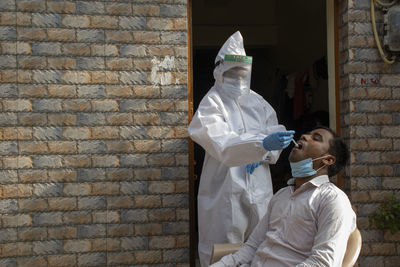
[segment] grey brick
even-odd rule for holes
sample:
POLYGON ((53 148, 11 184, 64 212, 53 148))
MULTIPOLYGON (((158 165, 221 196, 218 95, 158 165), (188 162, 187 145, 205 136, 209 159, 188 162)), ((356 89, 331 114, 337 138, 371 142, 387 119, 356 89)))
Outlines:
POLYGON ((4 69, 16 68, 16 58, 15 56, 7 55, 3 55, 5 56, 0 56, 0 68, 4 69))
MULTIPOLYGON (((354 22, 350 24, 349 25, 349 33, 352 35, 372 35, 373 31, 371 26, 369 22, 354 22)), ((377 30, 381 35, 382 33, 382 23, 377 23, 377 30)), ((357 50, 359 51, 363 54, 365 55, 365 51, 361 51, 366 49, 363 49, 357 50)))
POLYGON ((32 54, 35 55, 60 55, 61 53, 61 43, 33 43, 32 46, 32 54))
POLYGON ((173 195, 164 195, 162 198, 163 207, 172 207, 187 208, 189 203, 188 196, 187 194, 175 194, 173 195))
POLYGON ((187 87, 183 86, 166 86, 161 89, 161 94, 162 98, 167 98, 182 99, 186 99, 187 97, 187 87))
POLYGON ((400 114, 398 113, 394 113, 393 115, 392 113, 393 123, 395 125, 399 125, 400 123, 400 114))
POLYGON ((160 17, 186 17, 187 11, 187 7, 184 5, 161 5, 160 8, 160 17))
POLYGON ((34 70, 33 73, 33 78, 34 82, 42 84, 55 83, 61 83, 62 74, 60 71, 54 70, 44 71, 38 70, 34 70))
POLYGON ((77 121, 78 125, 104 125, 106 124, 105 115, 102 113, 79 113, 77 117, 77 121))
POLYGON ((145 139, 147 136, 147 128, 142 126, 141 127, 137 126, 129 127, 125 126, 120 128, 120 135, 122 139, 145 139))
POLYGON ((57 27, 61 26, 61 16, 58 14, 41 14, 37 13, 32 15, 32 22, 33 26, 42 27, 57 27))
POLYGON ((89 253, 85 254, 80 254, 78 257, 78 265, 81 266, 106 266, 107 262, 105 253, 89 253))
POLYGON ((105 63, 104 58, 98 57, 90 57, 92 58, 84 57, 79 57, 81 58, 77 58, 77 67, 80 69, 86 69, 93 70, 104 69, 105 67, 105 63))
POLYGON ((94 141, 80 141, 78 144, 78 149, 79 153, 91 153, 89 154, 96 153, 105 153, 106 151, 106 144, 104 141, 96 140, 94 141))
POLYGON ((179 249, 165 250, 163 252, 163 258, 164 262, 175 262, 173 263, 180 262, 188 262, 190 257, 189 249, 185 248, 181 248, 183 249, 179 249))
POLYGON ((122 168, 118 167, 120 168, 108 168, 106 171, 107 180, 108 179, 113 181, 124 180, 131 180, 133 177, 133 170, 130 168, 122 168))
POLYGON ((14 155, 18 154, 18 146, 17 142, 7 141, 4 141, 0 142, 0 155, 14 155))
POLYGON ((164 222, 162 225, 164 234, 173 234, 171 235, 178 234, 184 234, 189 232, 189 222, 164 222))
POLYGON ((171 180, 184 179, 188 178, 188 176, 187 167, 162 167, 161 170, 162 179, 165 180, 171 180))
POLYGON ((8 40, 13 41, 11 40, 16 40, 16 36, 17 36, 16 32, 16 28, 14 27, 10 27, 0 26, 0 40, 8 40))
POLYGON ((34 127, 33 130, 33 138, 37 140, 60 140, 62 136, 62 128, 60 127, 34 127))
POLYGON ((356 152, 355 155, 357 163, 380 163, 381 161, 381 152, 356 152))
MULTIPOLYGON (((353 0, 353 4, 352 8, 357 9, 369 9, 370 7, 370 5, 368 1, 360 0, 353 0)), ((362 265, 360 266, 365 266, 363 265, 362 265)), ((375 266, 377 266, 376 264, 375 266)))
POLYGON ((164 44, 186 44, 187 40, 187 36, 186 32, 161 32, 161 42, 164 44))
POLYGON ((120 112, 139 111, 147 111, 147 100, 145 99, 131 99, 129 100, 121 100, 119 110, 120 108, 120 112))
POLYGON ((165 152, 178 152, 183 153, 188 152, 188 140, 186 139, 171 139, 169 140, 162 140, 162 151, 165 152))
MULTIPOLYGON (((5 242, 16 241, 17 239, 17 228, 6 228, 4 229, 0 229, 0 242, 5 242)), ((2 265, 0 265, 0 266, 4 266, 2 265)))
POLYGON ((106 208, 106 198, 103 196, 99 196, 97 197, 83 197, 78 199, 78 207, 80 210, 91 209, 91 210, 104 209, 106 208))
MULTIPOLYGON (((15 11, 15 0, 3 0, 1 1, 0 2, 0 11, 15 11)), ((3 266, 2 264, 1 266, 3 266)))
POLYGON ((120 56, 124 57, 133 56, 138 57, 142 57, 147 56, 146 47, 145 45, 121 45, 119 50, 120 52, 120 56))
POLYGON ((136 182, 121 182, 120 189, 121 193, 124 194, 130 195, 133 194, 146 194, 148 185, 147 182, 142 182, 138 181, 136 182))
POLYGON ((2 258, 4 259, 0 259, 0 266, 5 267, 14 267, 18 266, 17 263, 17 262, 16 258, 2 258))
POLYGON ((78 169, 78 181, 82 182, 89 181, 102 181, 106 179, 105 170, 103 169, 97 169, 91 168, 93 169, 78 169))
POLYGON ((38 100, 34 100, 33 103, 33 110, 36 112, 58 112, 62 111, 62 100, 56 99, 40 99, 38 100))
POLYGON ((49 183, 43 184, 38 183, 33 185, 33 194, 39 197, 48 197, 61 196, 62 194, 62 184, 49 183))
POLYGON ((107 45, 97 44, 92 46, 92 55, 95 56, 118 56, 118 50, 116 46, 114 45, 107 45))
POLYGON ((33 250, 34 254, 41 255, 54 254, 58 254, 63 252, 63 244, 61 240, 55 240, 53 241, 41 241, 33 242, 33 250))
POLYGON ((161 112, 162 125, 186 125, 188 120, 187 113, 183 112, 173 112, 175 113, 167 112, 163 112, 162 114, 161 112))
POLYGON ((380 189, 381 187, 382 182, 380 181, 383 179, 376 177, 362 177, 358 178, 352 178, 356 181, 357 187, 357 189, 362 190, 380 189))
POLYGON ((379 100, 366 100, 362 101, 354 101, 355 103, 355 107, 357 112, 374 112, 379 111, 379 100))
POLYGON ((351 131, 353 131, 356 136, 360 138, 367 137, 380 137, 380 127, 376 126, 356 126, 352 127, 351 131))
POLYGON ((35 213, 33 216, 33 224, 36 225, 58 225, 62 224, 62 212, 50 212, 46 213, 35 213))
POLYGON ((148 238, 146 237, 124 237, 122 238, 121 239, 121 249, 124 250, 140 250, 147 249, 148 247, 148 238))
POLYGON ((379 204, 377 203, 375 203, 361 204, 359 202, 358 206, 358 210, 357 215, 361 217, 364 216, 369 216, 371 215, 378 210, 379 204))
POLYGON ((0 200, 0 214, 5 213, 13 213, 17 211, 18 211, 18 201, 15 199, 6 199, 4 200, 0 200))
POLYGON ((145 72, 121 72, 120 75, 120 80, 122 84, 139 84, 137 85, 143 84, 143 85, 147 83, 147 73, 145 72))
POLYGON ((80 42, 104 42, 105 37, 104 30, 77 30, 77 41, 80 42))
POLYGON ((147 210, 143 209, 136 209, 134 210, 122 210, 121 213, 121 223, 129 223, 140 222, 144 222, 148 220, 148 217, 147 210))
POLYGON ((0 97, 5 98, 9 98, 16 97, 18 95, 18 91, 17 86, 16 84, 0 84, 0 97))
POLYGON ((18 122, 23 125, 28 126, 42 126, 47 124, 47 114, 43 113, 24 113, 20 112, 19 114, 18 112, 18 122))
POLYGON ((141 154, 131 154, 129 155, 121 155, 120 160, 121 167, 144 167, 148 166, 146 158, 146 156, 141 154))
POLYGON ((13 125, 17 125, 18 120, 17 115, 16 113, 0 113, 0 126, 6 126, 13 125))
POLYGON ((106 226, 103 224, 93 224, 89 225, 79 225, 77 231, 78 229, 78 238, 89 238, 102 237, 106 235, 106 226))
POLYGON ((106 93, 105 86, 101 85, 89 85, 87 86, 79 86, 78 89, 78 96, 82 98, 96 98, 105 97, 106 95, 106 93))
MULTIPOLYGON (((384 264, 384 259, 388 256, 361 256, 359 260, 359 266, 388 266, 384 264)), ((363 238, 365 235, 364 233, 364 235, 362 234, 363 238)))
POLYGON ((57 155, 53 155, 55 156, 34 156, 33 159, 33 165, 37 168, 58 168, 62 167, 62 157, 57 155))
POLYGON ((120 27, 123 29, 142 30, 144 30, 146 27, 146 18, 142 17, 121 17, 120 20, 120 27))
POLYGON ((17 183, 18 179, 18 175, 17 171, 13 170, 0 170, 0 184, 8 184, 17 183))
POLYGON ((90 1, 88 2, 78 1, 76 6, 78 15, 79 14, 104 14, 105 10, 105 8, 104 3, 100 2, 96 2, 90 1))
POLYGON ((400 164, 394 164, 393 167, 394 174, 397 178, 398 177, 400 176, 400 164))

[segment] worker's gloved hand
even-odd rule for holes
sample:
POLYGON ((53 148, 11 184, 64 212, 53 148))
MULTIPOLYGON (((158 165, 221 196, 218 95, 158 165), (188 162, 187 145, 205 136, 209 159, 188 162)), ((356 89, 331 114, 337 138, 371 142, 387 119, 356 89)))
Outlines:
POLYGON ((262 164, 263 164, 263 161, 259 161, 259 162, 248 164, 246 165, 246 169, 247 173, 248 173, 252 174, 257 167, 262 164))
POLYGON ((263 143, 264 148, 268 151, 279 150, 286 148, 290 143, 294 136, 295 131, 289 130, 291 131, 286 131, 276 132, 264 138, 263 143))

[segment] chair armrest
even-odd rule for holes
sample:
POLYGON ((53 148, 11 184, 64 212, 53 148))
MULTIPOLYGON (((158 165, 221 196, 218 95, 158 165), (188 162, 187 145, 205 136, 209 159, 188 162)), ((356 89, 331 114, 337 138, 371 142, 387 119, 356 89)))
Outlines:
POLYGON ((356 262, 360 253, 361 248, 362 244, 362 239, 360 231, 356 228, 350 235, 348 239, 346 250, 342 264, 342 267, 353 267, 356 262))
POLYGON ((243 243, 236 243, 232 244, 226 243, 224 244, 214 244, 211 259, 210 264, 212 264, 220 260, 223 256, 234 253, 240 249, 243 245, 243 243))

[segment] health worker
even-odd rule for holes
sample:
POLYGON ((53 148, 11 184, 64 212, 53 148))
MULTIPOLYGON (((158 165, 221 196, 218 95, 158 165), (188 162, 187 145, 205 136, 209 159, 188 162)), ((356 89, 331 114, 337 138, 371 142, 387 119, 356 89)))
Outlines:
POLYGON ((294 131, 287 131, 283 125, 279 125, 275 111, 261 96, 250 89, 252 57, 246 56, 241 35, 238 30, 224 43, 215 60, 216 66, 214 70, 215 83, 202 100, 189 126, 188 131, 191 138, 206 150, 199 186, 198 199, 199 258, 202 267, 209 265, 213 244, 218 243, 235 243, 244 242, 266 212, 269 201, 273 194, 269 164, 273 164, 277 161, 282 149, 288 146, 294 135, 294 131))

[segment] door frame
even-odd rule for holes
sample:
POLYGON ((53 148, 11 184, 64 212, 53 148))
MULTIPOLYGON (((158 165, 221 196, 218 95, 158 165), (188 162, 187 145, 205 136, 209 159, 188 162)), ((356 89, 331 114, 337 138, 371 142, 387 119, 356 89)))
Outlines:
MULTIPOLYGON (((326 0, 327 34, 328 76, 329 91, 328 95, 329 107, 330 127, 340 135, 340 86, 339 63, 338 12, 339 4, 339 0, 326 0)), ((194 175, 194 143, 188 136, 189 168, 189 198, 190 234, 190 266, 195 267, 195 263, 197 243, 197 235, 194 234, 196 230, 195 213, 195 191, 194 189, 195 181, 199 178, 194 175)), ((192 21, 192 0, 187 0, 187 31, 188 65, 188 79, 187 83, 188 93, 188 124, 189 124, 194 114, 193 105, 193 44, 192 21)), ((337 178, 337 184, 339 188, 343 188, 343 177, 339 174, 337 178)))

